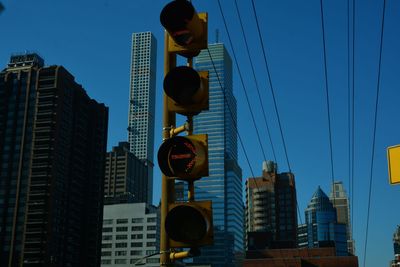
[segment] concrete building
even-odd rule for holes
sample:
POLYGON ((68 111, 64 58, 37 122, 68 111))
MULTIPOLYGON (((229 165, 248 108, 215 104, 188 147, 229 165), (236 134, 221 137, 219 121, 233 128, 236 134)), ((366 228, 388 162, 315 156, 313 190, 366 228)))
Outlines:
POLYGON ((235 127, 237 123, 236 102, 232 88, 232 61, 223 44, 208 44, 208 50, 203 50, 195 59, 195 69, 200 70, 209 70, 209 111, 204 111, 194 117, 194 134, 208 134, 209 146, 209 176, 196 181, 195 188, 196 200, 212 200, 213 208, 214 232, 214 245, 202 248, 202 255, 193 259, 195 264, 210 264, 214 267, 233 266, 238 261, 243 251, 243 215, 242 192, 242 176, 241 169, 238 164, 237 137, 235 127))
POLYGON ((393 240, 394 256, 394 260, 391 261, 391 267, 400 267, 400 226, 397 226, 396 230, 393 236, 393 240))
POLYGON ((355 248, 354 241, 352 237, 352 230, 350 216, 350 203, 342 182, 338 181, 332 185, 331 190, 329 197, 330 200, 337 212, 337 219, 338 223, 342 223, 346 225, 346 232, 347 240, 348 252, 353 255, 355 254, 355 248))
POLYGON ((273 248, 295 248, 297 245, 297 209, 296 190, 294 176, 292 173, 277 173, 277 165, 273 162, 263 162, 263 168, 262 177, 251 178, 247 179, 246 184, 246 250, 273 248))
POLYGON ((147 167, 142 160, 138 159, 134 154, 129 151, 129 142, 120 142, 117 146, 113 147, 111 151, 107 153, 106 160, 105 178, 104 185, 104 195, 107 201, 106 204, 121 202, 121 194, 126 196, 131 195, 131 199, 126 199, 127 202, 134 202, 139 203, 143 202, 147 203, 152 200, 147 199, 148 195, 146 190, 142 190, 147 187, 148 168, 147 167), (116 197, 119 199, 113 202, 112 202, 111 198, 116 197))
POLYGON ((44 66, 44 60, 36 54, 24 54, 12 56, 8 65, 0 74, 0 248, 0 266, 94 266, 98 266, 100 262, 104 167, 107 140, 108 108, 92 99, 88 96, 82 86, 75 82, 74 77, 62 66, 44 66))
POLYGON ((151 32, 143 32, 141 33, 132 33, 132 40, 131 70, 130 81, 130 95, 129 104, 128 127, 128 141, 130 145, 130 152, 134 154, 138 159, 142 160, 148 169, 147 174, 146 186, 139 189, 146 193, 147 204, 152 204, 153 180, 154 135, 155 101, 156 73, 156 61, 157 45, 156 40, 151 32))
POLYGON ((143 265, 150 267, 159 267, 159 219, 158 212, 156 207, 142 203, 123 203, 125 204, 104 205, 103 229, 101 259, 101 266, 112 266, 116 267, 131 266, 134 264, 144 263, 143 265), (147 258, 143 258, 152 254, 156 255, 147 258))

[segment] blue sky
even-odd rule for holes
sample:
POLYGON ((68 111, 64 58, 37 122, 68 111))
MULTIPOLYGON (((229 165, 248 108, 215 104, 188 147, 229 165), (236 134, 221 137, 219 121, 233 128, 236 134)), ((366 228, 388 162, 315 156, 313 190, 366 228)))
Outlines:
MULTIPOLYGON (((44 58, 47 65, 55 64, 65 66, 85 88, 90 96, 110 107, 109 135, 108 148, 127 138, 127 118, 128 110, 131 32, 152 31, 158 39, 156 119, 156 151, 161 141, 162 80, 163 76, 163 30, 159 22, 159 12, 168 1, 144 0, 92 0, 88 1, 64 0, 2 0, 6 9, 0 16, 0 66, 5 67, 11 54, 17 52, 36 51, 44 58)), ((303 222, 305 207, 319 184, 327 194, 330 190, 331 176, 320 13, 319 0, 303 1, 289 0, 273 1, 255 0, 256 5, 287 147, 291 168, 296 177, 298 199, 303 222)), ((381 75, 381 86, 378 115, 369 235, 366 267, 386 266, 393 255, 392 238, 396 225, 400 223, 400 213, 394 209, 400 198, 399 187, 388 185, 386 147, 400 143, 400 126, 398 122, 400 87, 400 49, 400 1, 387 0, 381 75)), ((363 262, 372 144, 373 122, 379 56, 379 46, 383 0, 371 0, 356 2, 355 63, 355 104, 354 237, 356 241, 356 250, 361 266, 363 262)), ((328 79, 331 111, 333 152, 335 179, 344 181, 347 191, 349 182, 348 139, 347 0, 324 0, 324 6, 328 79)), ((238 0, 256 72, 272 135, 280 171, 288 171, 258 38, 250 0, 238 0)), ((233 1, 221 0, 240 66, 268 159, 273 159, 256 93, 233 1)), ((234 93, 238 101, 238 123, 254 175, 260 175, 263 158, 250 117, 237 71, 234 66, 234 93)), ((209 12, 209 42, 216 42, 216 29, 219 29, 219 41, 225 43, 228 49, 232 53, 216 0, 193 0, 197 10, 209 12)), ((243 170, 243 181, 251 175, 251 171, 239 146, 239 163, 243 170)), ((160 172, 156 166, 154 184, 154 202, 158 204, 160 193, 160 172)))

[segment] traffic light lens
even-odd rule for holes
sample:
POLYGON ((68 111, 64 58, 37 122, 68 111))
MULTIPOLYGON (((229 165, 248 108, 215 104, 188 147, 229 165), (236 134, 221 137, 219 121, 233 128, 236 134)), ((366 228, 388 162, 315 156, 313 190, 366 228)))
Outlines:
POLYGON ((199 74, 193 69, 189 67, 185 66, 180 66, 171 70, 166 76, 163 84, 165 93, 174 100, 177 104, 184 105, 189 105, 195 103, 196 101, 195 97, 201 88, 201 80, 199 74))
POLYGON ((186 0, 176 0, 171 2, 164 7, 160 15, 160 22, 167 30, 176 42, 177 44, 182 45, 186 45, 190 44, 193 40, 192 34, 188 31, 186 27, 189 21, 191 21, 195 13, 195 10, 192 4, 186 0))
POLYGON ((166 218, 165 224, 165 228, 167 233, 171 239, 180 242, 196 242, 202 240, 206 236, 209 226, 207 221, 204 216, 199 210, 195 208, 190 206, 182 205, 174 208, 169 212, 166 218))

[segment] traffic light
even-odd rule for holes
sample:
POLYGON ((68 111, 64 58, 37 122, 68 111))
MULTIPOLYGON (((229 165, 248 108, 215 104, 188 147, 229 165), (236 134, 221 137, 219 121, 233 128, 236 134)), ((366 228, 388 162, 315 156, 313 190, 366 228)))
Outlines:
POLYGON ((158 162, 161 170, 166 176, 178 179, 192 181, 196 180, 204 176, 208 176, 208 138, 206 134, 200 135, 176 136, 165 140, 158 150, 158 162))
POLYGON ((168 46, 170 52, 174 52, 185 57, 190 57, 197 56, 200 52, 201 49, 207 49, 207 13, 202 13, 198 14, 191 3, 186 0, 175 0, 166 5, 163 9, 160 15, 160 19, 161 23, 170 35, 168 46))
POLYGON ((163 83, 164 91, 169 98, 168 101, 168 110, 184 115, 196 115, 203 110, 208 110, 209 106, 209 94, 208 71, 204 71, 196 72, 193 68, 185 66, 174 67, 166 76, 163 83))
POLYGON ((167 233, 170 239, 170 246, 174 248, 189 248, 213 244, 213 239, 212 212, 211 201, 195 201, 197 202, 177 203, 169 204, 169 211, 166 218, 165 227, 167 233))

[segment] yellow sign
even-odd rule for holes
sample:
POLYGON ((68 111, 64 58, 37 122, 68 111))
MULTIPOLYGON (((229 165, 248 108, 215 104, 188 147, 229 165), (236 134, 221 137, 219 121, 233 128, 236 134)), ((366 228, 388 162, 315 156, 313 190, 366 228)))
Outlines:
POLYGON ((388 147, 387 152, 388 162, 389 174, 389 178, 390 184, 400 184, 400 145, 395 145, 397 146, 388 147))

